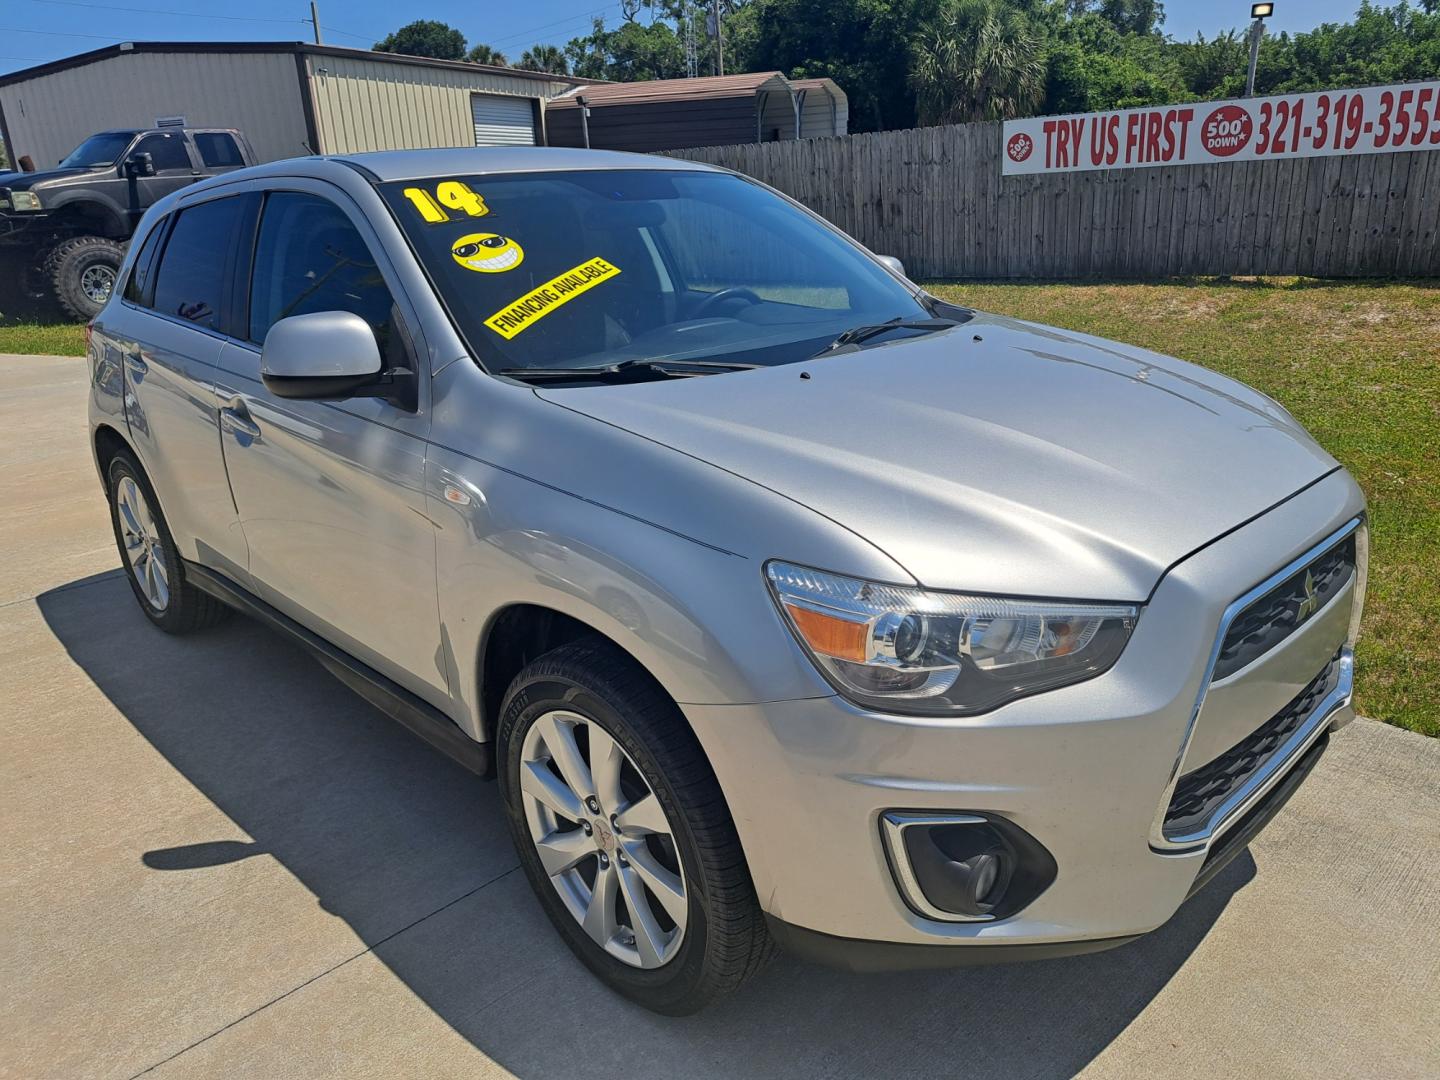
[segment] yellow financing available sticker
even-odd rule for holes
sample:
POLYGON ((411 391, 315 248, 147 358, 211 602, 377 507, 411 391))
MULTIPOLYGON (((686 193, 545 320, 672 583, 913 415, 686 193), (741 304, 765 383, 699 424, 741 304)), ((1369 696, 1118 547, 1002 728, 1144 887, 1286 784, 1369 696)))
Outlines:
POLYGON ((510 340, 541 318, 598 284, 619 274, 621 270, 602 258, 592 258, 561 274, 507 305, 485 320, 489 327, 504 338, 510 340))

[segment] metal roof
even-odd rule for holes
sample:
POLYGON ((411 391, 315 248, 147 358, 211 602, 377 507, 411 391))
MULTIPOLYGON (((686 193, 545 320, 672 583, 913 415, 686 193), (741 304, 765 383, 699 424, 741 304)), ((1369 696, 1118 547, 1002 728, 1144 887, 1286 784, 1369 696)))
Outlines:
POLYGON ((107 46, 0 76, 0 86, 7 86, 41 76, 86 65, 130 53, 297 53, 362 59, 379 62, 442 68, 461 71, 480 71, 522 79, 576 85, 593 85, 573 77, 506 67, 412 56, 401 54, 299 42, 272 41, 268 42, 149 42, 139 41, 107 46))
POLYGON ((584 96, 587 106, 694 101, 698 100, 752 97, 763 89, 785 89, 789 84, 780 71, 769 71, 736 75, 621 83, 588 83, 580 85, 547 103, 547 108, 578 107, 577 97, 584 96))

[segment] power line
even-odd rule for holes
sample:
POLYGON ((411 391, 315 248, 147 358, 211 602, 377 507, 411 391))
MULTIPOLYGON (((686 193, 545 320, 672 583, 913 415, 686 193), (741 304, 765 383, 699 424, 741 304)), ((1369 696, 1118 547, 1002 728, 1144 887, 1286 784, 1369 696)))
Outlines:
POLYGON ((122 41, 126 39, 108 35, 99 35, 69 32, 41 30, 7 27, 0 27, 0 32, 11 33, 21 33, 45 36, 61 36, 113 41, 122 41))
POLYGON ((306 19, 291 19, 272 17, 247 17, 160 9, 132 7, 82 2, 82 0, 31 0, 31 2, 58 6, 65 6, 132 13, 233 21, 276 23, 290 24, 308 22, 306 19))
POLYGON ((568 24, 589 19, 619 7, 620 3, 616 2, 590 12, 571 16, 496 39, 492 39, 488 44, 495 45, 508 44, 523 40, 534 35, 540 31, 564 24, 568 24))

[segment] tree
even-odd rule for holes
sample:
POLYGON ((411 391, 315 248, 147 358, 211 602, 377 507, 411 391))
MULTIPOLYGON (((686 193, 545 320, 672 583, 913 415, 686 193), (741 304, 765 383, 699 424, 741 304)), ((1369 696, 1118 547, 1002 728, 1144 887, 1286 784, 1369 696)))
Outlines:
POLYGON ((658 21, 648 25, 635 21, 627 21, 614 31, 606 29, 603 19, 598 18, 593 21, 591 34, 570 40, 565 49, 565 57, 569 60, 571 72, 577 77, 627 82, 682 78, 686 75, 684 42, 668 23, 658 21))
POLYGON ((1021 12, 999 0, 946 0, 932 23, 917 37, 912 49, 910 82, 916 93, 919 123, 926 125, 1007 119, 1031 114, 1045 100, 1046 76, 1043 41, 1021 12))
POLYGON ((373 46, 374 51, 386 52, 448 60, 461 60, 465 53, 466 43, 464 35, 459 31, 442 22, 422 19, 413 22, 392 33, 373 46))
POLYGON ((477 44, 464 55, 464 59, 468 62, 496 66, 508 66, 509 62, 505 54, 485 44, 477 44))
POLYGON ((913 126, 916 115, 915 93, 908 81, 911 41, 934 16, 940 0, 753 0, 753 49, 740 70, 779 70, 794 78, 828 77, 834 79, 849 97, 850 131, 872 131, 913 126))
POLYGON ((559 47, 548 44, 538 44, 523 52, 517 65, 519 69, 564 75, 570 73, 564 53, 559 47))

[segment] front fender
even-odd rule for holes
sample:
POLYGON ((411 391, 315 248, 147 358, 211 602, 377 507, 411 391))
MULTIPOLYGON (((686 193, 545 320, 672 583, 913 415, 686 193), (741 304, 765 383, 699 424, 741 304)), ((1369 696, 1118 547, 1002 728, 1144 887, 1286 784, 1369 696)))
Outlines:
POLYGON ((487 633, 499 614, 515 604, 532 604, 565 614, 607 636, 635 657, 678 703, 732 703, 823 696, 831 693, 783 625, 765 586, 760 560, 719 549, 455 453, 434 448, 427 466, 427 505, 436 528, 439 607, 446 664, 460 707, 458 719, 473 737, 483 739, 481 664, 487 633))

